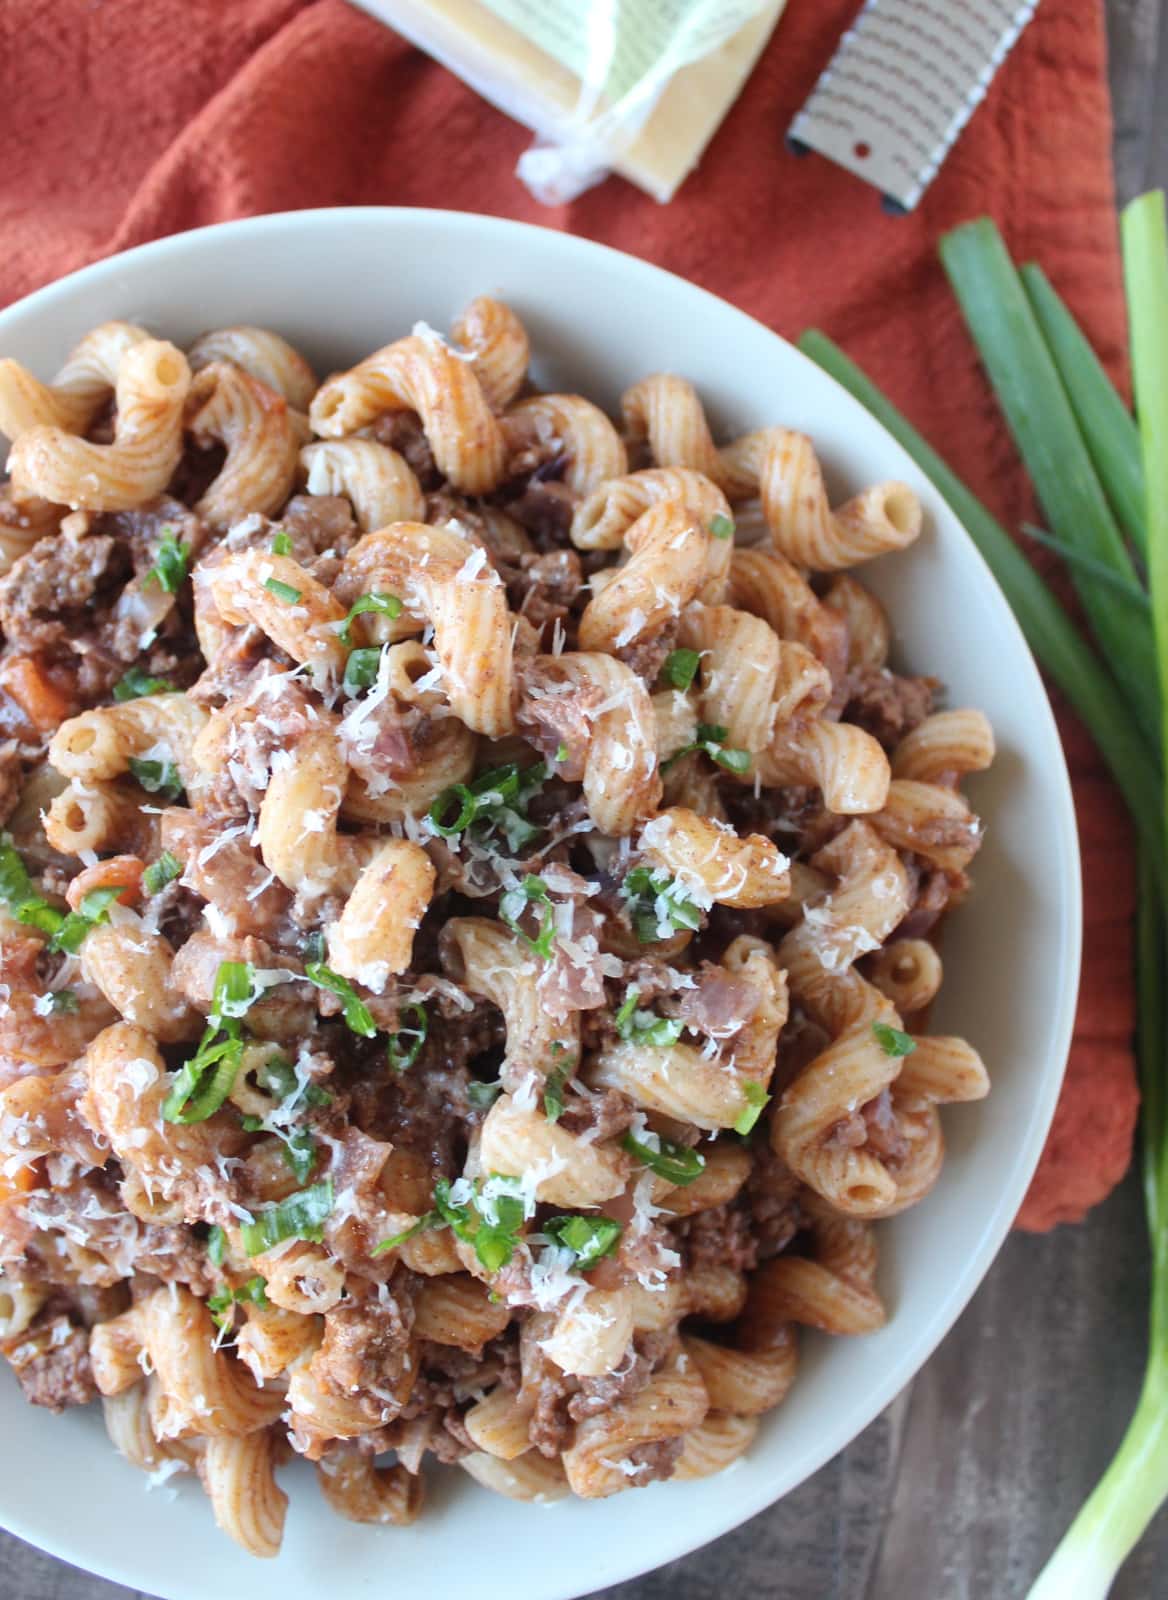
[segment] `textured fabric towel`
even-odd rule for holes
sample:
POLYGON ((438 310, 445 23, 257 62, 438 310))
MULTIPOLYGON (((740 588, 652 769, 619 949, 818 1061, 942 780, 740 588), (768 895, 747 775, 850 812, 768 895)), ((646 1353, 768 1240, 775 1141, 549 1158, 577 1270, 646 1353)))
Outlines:
MULTIPOLYGON (((842 342, 1011 528, 1033 513, 1020 471, 937 262, 936 239, 946 227, 986 211, 998 220, 1015 255, 1040 258, 1113 371, 1124 377, 1124 328, 1114 211, 1102 7, 1097 0, 1045 0, 922 203, 908 218, 884 216, 875 192, 816 156, 801 160, 784 150, 783 134, 859 7, 856 0, 794 0, 753 77, 677 200, 664 209, 616 178, 556 212, 537 207, 512 174, 530 135, 370 17, 337 0, 8 0, 0 9, 0 74, 5 112, 5 163, 0 185, 0 303, 98 257, 170 233, 246 214, 337 204, 399 204, 449 207, 512 216, 574 231, 649 259, 713 290, 789 337, 814 323, 842 342)), ((1131 923, 1134 895, 1130 830, 1116 794, 1079 726, 1060 708, 1082 833, 1087 924, 1078 1026, 1067 1082, 1042 1165, 1018 1221, 1033 1229, 1076 1218, 1110 1191, 1128 1165, 1137 1099, 1132 1063, 1131 923)))

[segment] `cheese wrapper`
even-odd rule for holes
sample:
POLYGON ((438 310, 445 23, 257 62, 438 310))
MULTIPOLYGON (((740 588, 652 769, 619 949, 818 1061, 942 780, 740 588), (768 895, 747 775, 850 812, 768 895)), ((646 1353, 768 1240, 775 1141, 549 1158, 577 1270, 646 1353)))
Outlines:
POLYGON ((519 160, 517 174, 537 200, 549 205, 566 203, 616 170, 660 202, 667 202, 693 167, 743 86, 785 7, 784 0, 559 0, 357 0, 360 5, 442 63, 502 111, 534 130, 536 142, 519 160))

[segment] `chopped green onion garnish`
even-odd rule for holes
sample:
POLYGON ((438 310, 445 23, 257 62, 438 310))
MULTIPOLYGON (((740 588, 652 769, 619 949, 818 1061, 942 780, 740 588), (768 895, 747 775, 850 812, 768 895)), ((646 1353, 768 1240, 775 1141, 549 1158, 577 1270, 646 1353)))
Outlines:
MULTIPOLYGON (((478 1259, 488 1271, 495 1272, 511 1261, 526 1216, 522 1194, 506 1192, 496 1193, 488 1203, 482 1197, 483 1179, 475 1183, 475 1195, 464 1204, 456 1204, 450 1198, 451 1184, 446 1180, 439 1180, 434 1189, 435 1210, 460 1240, 473 1243, 478 1259)), ((521 1180, 492 1174, 490 1180, 496 1187, 501 1183, 520 1185, 521 1180)))
POLYGON ((165 692, 172 692, 174 687, 170 682, 162 678, 151 676, 137 666, 130 668, 113 687, 113 699, 118 702, 124 702, 165 692))
POLYGON ((716 514, 710 521, 709 530, 713 537, 723 540, 732 539, 735 533, 735 522, 724 514, 716 514))
POLYGON ((872 1024, 873 1035, 885 1055, 892 1058, 898 1058, 906 1056, 916 1048, 915 1042, 909 1034, 884 1022, 878 1021, 872 1024))
POLYGON ((142 880, 143 886, 148 896, 153 896, 179 877, 183 870, 183 863, 169 851, 164 851, 158 859, 144 870, 142 880))
POLYGON ((28 872, 9 835, 3 833, 0 837, 0 896, 11 909, 15 910, 34 896, 28 872))
POLYGON ((213 1319, 222 1330, 232 1323, 235 1304, 251 1303, 262 1309, 269 1309, 266 1294, 266 1280, 261 1276, 255 1275, 240 1287, 225 1286, 207 1299, 207 1305, 213 1319))
POLYGON ((49 992, 54 1014, 73 1014, 79 1010, 79 998, 74 990, 68 988, 49 992))
POLYGON ((278 529, 273 536, 270 547, 271 553, 280 556, 289 556, 292 552, 292 541, 286 530, 278 529))
POLYGON ((750 1133, 771 1097, 760 1082, 750 1080, 744 1086, 745 1106, 733 1123, 734 1131, 744 1136, 750 1133))
POLYGON ((153 578, 166 593, 176 594, 187 576, 190 552, 188 546, 178 542, 172 529, 166 527, 163 532, 156 552, 154 564, 147 575, 147 579, 153 578))
POLYGON ((661 1138, 656 1148, 639 1140, 630 1132, 626 1132, 622 1140, 623 1148, 660 1177, 679 1186, 686 1186, 699 1177, 705 1168, 705 1159, 695 1150, 661 1138))
POLYGON ((284 1159, 298 1181, 304 1183, 310 1175, 316 1163, 317 1153, 316 1139, 308 1128, 297 1128, 288 1133, 277 1132, 283 1143, 283 1151, 284 1159))
POLYGON ((244 1015, 252 1002, 252 972, 249 964, 245 962, 220 962, 213 987, 213 1014, 220 1020, 227 1017, 238 1018, 244 1015))
POLYGON ((323 1224, 334 1208, 333 1180, 326 1179, 259 1211, 252 1221, 243 1223, 240 1230, 244 1249, 250 1257, 268 1251, 286 1239, 298 1238, 320 1243, 323 1237, 323 1224))
POLYGON ((221 1037, 217 1028, 209 1027, 197 1051, 177 1072, 162 1108, 163 1120, 173 1123, 187 1125, 204 1121, 221 1108, 234 1086, 242 1057, 243 1039, 236 1036, 221 1037))
POLYGON ((263 587, 284 603, 295 604, 302 599, 302 591, 293 586, 278 579, 269 577, 263 581, 263 587))
POLYGON ((565 1107, 563 1090, 576 1065, 576 1057, 570 1056, 557 1063, 548 1074, 545 1083, 543 1102, 545 1116, 549 1122, 556 1123, 563 1114, 565 1107))
POLYGON ((394 620, 402 614, 403 602, 394 595, 382 593, 369 593, 361 596, 355 601, 338 633, 339 638, 344 645, 348 646, 351 641, 351 626, 354 619, 359 616, 371 613, 381 615, 394 620))
POLYGON ((320 962, 309 962, 305 968, 305 976, 317 987, 337 995, 343 1002, 342 1014, 345 1022, 352 1031, 364 1037, 373 1037, 377 1031, 373 1018, 367 1006, 360 998, 349 981, 320 962))
POLYGON ((424 1006, 420 1004, 408 1004, 402 1014, 414 1021, 413 1028, 401 1028, 389 1037, 388 1050, 389 1063, 394 1072, 403 1073, 414 1064, 425 1042, 428 1032, 428 1016, 424 1006))
MULTIPOLYGON (((77 910, 64 915, 57 925, 50 944, 50 949, 75 954, 92 928, 109 920, 109 907, 119 898, 125 886, 110 886, 91 891, 83 897, 77 910)), ((20 913, 21 921, 25 920, 23 907, 20 913)), ((57 916, 61 913, 52 912, 57 916)))
POLYGON ((210 1227, 207 1239, 207 1251, 209 1259, 214 1266, 220 1267, 223 1262, 226 1243, 226 1235, 222 1226, 216 1224, 210 1227))
POLYGON ((557 747, 554 759, 557 764, 561 764, 568 760, 570 754, 568 745, 562 740, 557 747))
POLYGON ((468 1102, 477 1109, 488 1110, 502 1092, 503 1087, 501 1082, 486 1083, 474 1080, 467 1083, 466 1092, 468 1102))
POLYGON ((637 866, 626 875, 621 891, 628 904, 629 916, 641 943, 652 943, 669 936, 671 930, 698 931, 701 926, 701 915, 683 885, 664 870, 637 866))
POLYGON ((371 687, 377 680, 380 667, 381 649, 376 646, 352 649, 347 661, 343 678, 344 687, 352 693, 371 687))
POLYGON ((531 950, 545 960, 551 958, 554 940, 554 908, 546 886, 540 877, 528 874, 523 879, 519 887, 508 891, 501 897, 499 910, 501 920, 528 945, 531 950), (518 925, 518 919, 526 905, 532 901, 542 906, 540 932, 534 940, 518 925))
POLYGON ((128 762, 129 770, 144 790, 152 794, 157 793, 168 799, 178 798, 183 793, 183 783, 177 765, 172 761, 149 760, 131 757, 128 762))
POLYGON ((676 751, 660 764, 660 771, 664 773, 689 754, 700 751, 726 769, 741 773, 750 769, 751 757, 748 751, 728 747, 723 744, 729 731, 723 726, 702 724, 697 727, 695 740, 676 751))
POLYGON ((671 652, 665 659, 662 669, 662 675, 671 686, 680 691, 687 691, 692 684, 700 664, 700 652, 687 648, 680 648, 671 652))
POLYGON ((615 1251, 622 1232, 621 1224, 606 1215, 588 1216, 575 1214, 552 1217, 543 1224, 541 1231, 561 1247, 571 1250, 576 1257, 574 1270, 587 1271, 599 1261, 615 1251))
POLYGON ((301 950, 306 961, 320 962, 324 960, 326 952, 326 942, 323 932, 315 931, 304 935, 301 941, 301 950))
POLYGON ((451 837, 462 833, 474 819, 478 806, 478 800, 467 785, 459 783, 445 788, 433 802, 428 813, 428 819, 434 831, 443 837, 451 837))
POLYGON ((443 1225, 443 1219, 437 1211, 431 1211, 420 1217, 408 1228, 397 1234, 379 1242, 370 1252, 373 1256, 381 1255, 399 1247, 422 1232, 434 1227, 443 1225))
POLYGON ((669 1019, 656 1016, 650 1012, 636 1009, 641 992, 636 985, 632 985, 627 992, 625 999, 615 1015, 614 1022, 620 1038, 638 1044, 668 1047, 677 1041, 684 1030, 684 1023, 678 1019, 669 1019))

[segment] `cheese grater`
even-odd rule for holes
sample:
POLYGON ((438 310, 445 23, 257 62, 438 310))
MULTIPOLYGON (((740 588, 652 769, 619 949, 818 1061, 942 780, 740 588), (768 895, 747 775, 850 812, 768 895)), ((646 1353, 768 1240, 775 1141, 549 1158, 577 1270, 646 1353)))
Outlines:
POLYGON ((879 188, 890 211, 906 212, 914 208, 985 93, 997 69, 1037 7, 1038 0, 869 0, 789 129, 788 143, 798 153, 815 150, 879 188))

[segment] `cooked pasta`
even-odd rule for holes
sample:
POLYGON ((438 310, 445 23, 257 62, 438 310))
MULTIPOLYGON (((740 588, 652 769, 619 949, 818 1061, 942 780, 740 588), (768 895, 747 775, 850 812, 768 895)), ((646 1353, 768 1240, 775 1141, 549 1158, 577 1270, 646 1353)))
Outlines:
POLYGON ((0 361, 0 428, 14 441, 0 498, 0 687, 11 736, 0 753, 0 1348, 30 1400, 56 1409, 101 1398, 110 1440, 144 1471, 197 1477, 224 1532, 259 1558, 279 1551, 289 1503, 277 1475, 293 1452, 311 1461, 328 1506, 351 1521, 403 1526, 422 1514, 425 1458, 458 1464, 477 1485, 521 1501, 603 1497, 661 1479, 703 1478, 735 1462, 797 1379, 800 1337, 867 1333, 897 1313, 879 1293, 876 1222, 922 1199, 943 1169, 942 1111, 986 1094, 988 1071, 971 1043, 925 1030, 943 975, 933 930, 964 893, 982 830, 962 787, 991 763, 994 735, 979 711, 934 709, 935 681, 891 670, 889 617, 848 568, 911 543, 922 522, 912 489, 884 482, 832 503, 811 440, 782 426, 719 442, 696 390, 681 376, 650 375, 624 393, 620 426, 587 397, 532 389, 527 333, 513 308, 483 295, 452 320, 450 343, 422 323, 323 384, 279 333, 246 324, 209 331, 184 352, 127 322, 93 329, 50 381, 0 361))

